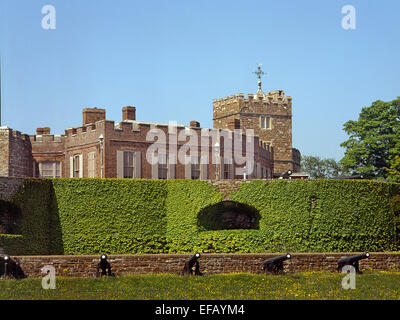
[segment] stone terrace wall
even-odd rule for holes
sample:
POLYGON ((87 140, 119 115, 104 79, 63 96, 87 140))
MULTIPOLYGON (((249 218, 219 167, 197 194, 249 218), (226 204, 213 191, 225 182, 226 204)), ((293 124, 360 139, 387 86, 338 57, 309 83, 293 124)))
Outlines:
MULTIPOLYGON (((116 275, 137 274, 165 273, 178 274, 183 268, 184 262, 192 256, 187 254, 150 254, 148 255, 110 255, 108 259, 116 275)), ((41 268, 46 265, 53 265, 56 269, 56 276, 78 277, 92 277, 100 256, 20 256, 15 258, 19 259, 24 272, 31 277, 42 277, 41 268)), ((245 272, 246 273, 262 273, 263 261, 270 258, 281 254, 203 254, 200 259, 200 269, 208 274, 245 272)), ((327 271, 336 272, 337 260, 342 257, 357 254, 355 253, 300 253, 292 255, 292 259, 284 261, 285 271, 290 272, 319 271, 327 271)), ((360 270, 387 270, 400 272, 400 253, 371 253, 371 257, 360 261, 360 270)))

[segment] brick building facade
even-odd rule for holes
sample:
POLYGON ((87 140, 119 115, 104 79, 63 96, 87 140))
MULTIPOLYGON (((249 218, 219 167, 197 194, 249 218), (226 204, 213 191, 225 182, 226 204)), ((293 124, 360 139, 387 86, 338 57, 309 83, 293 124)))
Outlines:
POLYGON ((259 138, 246 136, 243 131, 202 129, 197 121, 191 121, 189 126, 143 122, 136 120, 136 108, 128 106, 122 109, 122 121, 118 123, 106 119, 106 109, 87 108, 82 111, 83 122, 81 127, 67 129, 63 135, 50 134, 50 128, 37 128, 36 135, 26 136, 7 128, 2 131, 0 142, 6 146, 0 155, 3 163, 15 162, 14 169, 3 170, 0 175, 22 177, 71 177, 94 178, 137 178, 170 179, 209 179, 213 180, 243 178, 243 174, 238 174, 238 168, 243 168, 247 163, 237 163, 234 155, 236 151, 244 158, 250 150, 254 156, 254 171, 247 170, 249 178, 272 178, 273 170, 273 148, 260 142, 259 138), (187 157, 186 163, 178 158, 184 147, 189 156, 189 145, 194 145, 195 156, 187 157), (150 146, 157 147, 157 139, 161 132, 166 138, 166 144, 158 146, 154 154, 148 153, 150 146), (170 149, 174 146, 176 142, 175 153, 170 149), (193 137, 195 142, 190 144, 193 137), (153 163, 153 159, 160 160, 153 163), (21 168, 23 163, 25 172, 21 168), (13 140, 18 139, 18 144, 13 140))
POLYGON ((6 127, 0 128, 0 176, 17 177, 135 178, 170 179, 192 179, 215 180, 248 178, 269 179, 288 170, 298 172, 300 168, 300 152, 292 147, 292 99, 284 95, 283 91, 275 91, 264 95, 259 82, 259 90, 256 95, 249 94, 247 98, 240 94, 213 101, 213 129, 202 129, 197 121, 191 121, 189 126, 145 122, 136 120, 136 108, 129 106, 122 108, 122 121, 118 123, 106 119, 106 109, 87 108, 82 111, 82 126, 65 130, 64 134, 51 134, 49 127, 37 128, 35 135, 25 135, 6 127), (182 149, 186 150, 189 146, 190 151, 196 152, 182 161, 179 155, 182 149), (165 144, 160 146, 149 156, 149 148, 153 148, 159 144, 160 140, 165 140, 165 144), (252 155, 252 163, 243 160, 248 154, 252 155), (255 135, 249 135, 247 129, 252 129, 255 135), (235 155, 241 156, 239 162, 235 155))

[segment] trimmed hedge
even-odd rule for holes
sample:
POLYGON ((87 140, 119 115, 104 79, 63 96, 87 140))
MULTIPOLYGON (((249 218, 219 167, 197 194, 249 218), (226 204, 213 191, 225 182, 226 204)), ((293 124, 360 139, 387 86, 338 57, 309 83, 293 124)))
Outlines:
POLYGON ((25 242, 22 235, 6 234, 0 234, 0 248, 4 249, 5 253, 12 255, 19 255, 26 254, 25 248, 24 243, 25 245, 25 242))
POLYGON ((198 223, 198 214, 206 207, 219 203, 223 196, 215 192, 215 188, 203 181, 170 181, 167 204, 168 238, 171 252, 189 252, 198 250, 204 252, 282 252, 286 251, 299 252, 378 251, 396 250, 398 239, 395 226, 396 218, 400 212, 394 207, 400 203, 393 200, 400 194, 400 184, 360 180, 299 180, 289 181, 285 180, 271 181, 254 180, 248 183, 242 183, 238 191, 231 194, 231 200, 256 208, 260 215, 259 230, 232 230, 204 231, 198 223))
POLYGON ((200 244, 199 233, 199 229, 197 221, 197 215, 205 207, 221 202, 223 198, 222 194, 217 193, 215 187, 211 185, 206 181, 188 180, 170 180, 168 183, 168 192, 166 204, 167 222, 167 239, 170 253, 179 252, 189 252, 193 251, 195 246, 200 244))
POLYGON ((321 252, 352 251, 380 251, 397 249, 395 229, 394 227, 395 213, 390 204, 391 196, 400 193, 399 185, 390 183, 360 180, 314 180, 310 181, 300 180, 290 182, 280 180, 272 182, 254 181, 248 184, 242 184, 239 191, 232 196, 233 200, 253 205, 258 209, 262 217, 260 221, 260 235, 264 240, 263 249, 267 251, 321 252))
POLYGON ((89 179, 52 179, 54 194, 53 216, 58 217, 62 235, 62 249, 64 254, 99 254, 103 252, 108 253, 161 253, 166 249, 166 225, 165 202, 167 194, 166 182, 161 180, 89 179))
POLYGON ((213 212, 220 207, 223 195, 217 192, 216 187, 206 181, 188 180, 101 179, 25 179, 19 192, 13 201, 22 210, 22 221, 16 232, 22 236, 0 237, 0 243, 8 250, 18 250, 25 254, 93 254, 158 253, 213 252, 285 252, 387 251, 398 249, 400 222, 400 184, 360 180, 285 180, 269 181, 255 180, 241 184, 238 191, 231 193, 230 200, 256 210, 259 219, 257 229, 239 230, 219 230, 213 212), (203 220, 199 219, 200 212, 203 220))
POLYGON ((52 185, 50 180, 30 179, 24 179, 18 193, 13 200, 13 203, 20 208, 22 217, 16 231, 16 234, 23 235, 23 248, 20 249, 26 254, 32 255, 39 254, 49 254, 53 253, 53 248, 51 247, 54 227, 53 217, 51 208, 52 200, 52 185))

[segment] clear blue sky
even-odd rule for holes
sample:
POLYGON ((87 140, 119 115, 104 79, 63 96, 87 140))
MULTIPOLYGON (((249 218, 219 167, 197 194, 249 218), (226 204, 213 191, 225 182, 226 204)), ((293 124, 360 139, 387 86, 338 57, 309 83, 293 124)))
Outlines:
POLYGON ((400 40, 400 1, 335 1, 282 1, 220 1, 162 0, 154 1, 54 0, 38 1, 0 0, 0 51, 2 58, 2 124, 32 135, 37 127, 50 126, 53 133, 64 133, 64 129, 81 125, 81 109, 87 107, 103 107, 107 109, 107 119, 121 121, 121 107, 128 105, 137 107, 137 120, 165 122, 174 120, 181 124, 188 124, 190 120, 198 120, 203 127, 212 127, 212 99, 239 93, 256 93, 257 79, 253 73, 261 61, 266 75, 263 79, 263 91, 282 90, 293 98, 293 145, 304 154, 340 159, 345 151, 338 145, 348 137, 342 129, 346 120, 357 119, 361 108, 378 99, 388 101, 400 96, 400 40), (344 30, 341 25, 343 5, 352 4, 356 9, 356 30, 344 30), (49 4, 56 8, 56 30, 42 30, 42 7, 49 4))

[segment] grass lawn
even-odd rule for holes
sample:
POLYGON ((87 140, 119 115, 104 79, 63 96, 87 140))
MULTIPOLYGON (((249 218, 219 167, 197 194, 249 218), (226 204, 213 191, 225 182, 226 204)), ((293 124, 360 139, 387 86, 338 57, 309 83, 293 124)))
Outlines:
POLYGON ((253 300, 289 299, 400 299, 400 273, 388 272, 374 272, 370 271, 356 277, 356 289, 343 290, 341 283, 345 274, 322 272, 312 272, 273 276, 249 274, 227 274, 198 277, 192 276, 187 277, 166 274, 152 275, 139 275, 123 276, 112 278, 65 278, 57 277, 55 290, 44 290, 41 286, 41 278, 29 278, 22 280, 0 279, 0 300, 17 299, 110 299, 158 299, 162 300, 175 299, 180 300, 203 299, 233 299, 253 300))

